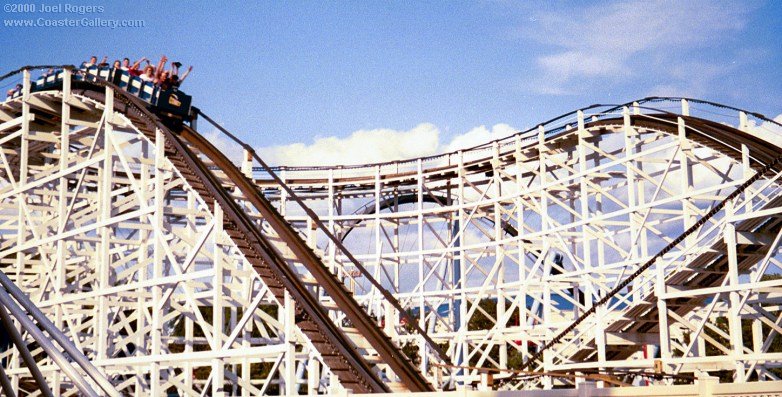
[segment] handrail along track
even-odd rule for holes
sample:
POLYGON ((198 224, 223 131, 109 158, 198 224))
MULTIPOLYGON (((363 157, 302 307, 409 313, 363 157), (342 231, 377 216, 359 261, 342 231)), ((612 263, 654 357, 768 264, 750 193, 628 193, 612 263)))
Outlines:
MULTIPOLYGON (((772 171, 782 172, 776 169, 782 164, 782 155, 768 159, 768 162, 759 169, 727 196, 715 205, 692 225, 640 266, 631 274, 619 282, 609 291, 584 312, 572 321, 568 326, 563 329, 521 364, 519 370, 524 370, 542 357, 543 353, 558 343, 579 325, 596 312, 599 307, 608 303, 634 280, 646 271, 660 259, 688 237, 699 230, 703 225, 721 211, 728 203, 736 198, 753 184, 772 171)), ((709 123, 700 122, 694 118, 687 119, 703 128, 714 129, 709 123)), ((772 152, 764 150, 767 155, 772 152)))
MULTIPOLYGON (((235 182, 247 199, 259 210, 262 215, 290 246, 296 255, 341 309, 345 311, 348 319, 373 346, 384 359, 388 360, 392 370, 404 380, 406 385, 412 385, 411 390, 421 391, 432 390, 427 381, 409 364, 409 360, 401 354, 391 341, 364 312, 342 283, 325 267, 317 256, 287 223, 262 194, 254 183, 249 180, 217 149, 211 143, 189 127, 184 127, 180 136, 187 142, 197 147, 213 161, 224 172, 235 182)), ((312 305, 320 307, 311 295, 305 290, 306 297, 313 300, 312 305)), ((325 316, 325 325, 334 325, 325 316)), ((300 327, 304 327, 301 321, 297 321, 300 327)), ((283 262, 280 266, 288 267, 283 262)), ((295 274, 291 277, 296 278, 295 274)))
MULTIPOLYGON (((283 252, 294 252, 296 264, 303 266, 312 274, 354 327, 365 337, 410 390, 431 390, 431 386, 371 319, 339 279, 326 268, 320 258, 274 207, 256 182, 246 176, 208 141, 190 127, 171 126, 149 109, 146 102, 107 82, 78 82, 82 95, 101 100, 102 91, 96 87, 114 88, 115 108, 131 117, 142 133, 160 145, 163 137, 165 155, 193 189, 209 206, 220 205, 224 213, 223 228, 279 301, 289 292, 296 302, 296 324, 320 353, 324 361, 348 389, 361 392, 389 390, 338 324, 330 319, 328 311, 310 291, 290 262, 280 251, 280 244, 284 244, 283 252), (242 207, 249 203, 257 212, 249 213, 242 207), (275 232, 259 226, 258 217, 275 232)), ((627 277, 623 277, 562 331, 556 330, 556 336, 523 363, 521 369, 526 368, 596 311, 597 307, 606 304, 659 259, 712 218, 748 187, 764 176, 777 174, 782 158, 778 152, 762 144, 763 139, 745 136, 735 137, 731 129, 722 129, 717 122, 663 112, 652 117, 641 114, 630 116, 632 125, 659 130, 667 130, 654 123, 673 124, 678 116, 701 138, 709 141, 705 145, 721 152, 735 152, 735 143, 752 146, 749 164, 758 172, 748 174, 735 191, 720 201, 683 233, 627 277)), ((251 153, 263 170, 273 178, 263 186, 274 184, 301 205, 306 214, 345 254, 371 282, 377 283, 322 223, 314 213, 297 198, 294 190, 274 174, 275 169, 265 164, 252 149, 202 113, 192 109, 251 153)), ((607 114, 603 113, 586 124, 591 127, 603 124, 616 126, 621 119, 602 118, 607 114)), ((375 285, 389 302, 405 317, 409 315, 383 286, 375 285)), ((423 330, 417 329, 433 351, 443 358, 442 352, 423 330)), ((567 127, 546 131, 546 136, 564 134, 574 129, 567 127)), ((647 98, 638 102, 656 102, 664 98, 647 98)), ((760 114, 747 112, 753 116, 768 120, 760 114)), ((508 154, 503 152, 502 162, 508 154)))
MULTIPOLYGON (((180 137, 148 108, 148 103, 108 81, 98 79, 94 81, 74 81, 74 88, 81 90, 84 95, 100 101, 105 97, 97 88, 111 88, 115 99, 115 109, 141 120, 144 125, 138 125, 140 131, 155 143, 157 130, 164 136, 165 155, 209 206, 220 205, 224 214, 224 229, 278 301, 282 302, 287 290, 296 303, 296 324, 319 352, 324 362, 344 387, 355 392, 390 392, 389 386, 379 377, 346 335, 330 318, 326 310, 309 291, 294 269, 288 265, 250 218, 218 180, 212 171, 201 161, 188 145, 205 155, 225 173, 282 237, 330 296, 382 359, 402 381, 402 385, 411 391, 434 391, 433 387, 367 315, 335 275, 331 274, 316 255, 266 200, 254 184, 249 180, 218 150, 191 128, 184 128, 180 137)), ((12 76, 32 66, 5 75, 12 76)), ((58 89, 60 82, 46 89, 58 89)))
MULTIPOLYGON (((369 365, 353 347, 345 335, 329 318, 325 310, 309 292, 293 270, 277 255, 246 213, 238 205, 210 171, 175 134, 141 104, 140 100, 119 89, 114 89, 115 97, 132 106, 135 111, 149 122, 149 126, 160 130, 166 137, 166 155, 205 200, 209 204, 217 203, 221 206, 227 219, 225 229, 276 297, 282 301, 286 289, 298 304, 297 324, 320 352, 325 362, 345 387, 356 392, 388 392, 388 387, 371 369, 369 365)), ((429 391, 433 388, 412 366, 405 356, 396 349, 387 337, 374 333, 366 337, 376 346, 385 348, 378 351, 411 391, 429 391)), ((332 298, 345 305, 341 307, 351 320, 359 321, 366 316, 347 290, 332 276, 327 279, 332 298)), ((242 174, 219 153, 213 146, 204 144, 205 140, 193 139, 198 135, 191 132, 185 135, 193 140, 190 144, 196 146, 211 158, 217 159, 229 176, 242 174)), ((249 181, 242 177, 234 181, 253 203, 263 205, 263 200, 253 196, 249 181)), ((268 204, 267 214, 272 214, 274 209, 268 204)), ((107 86, 112 84, 105 82, 100 82, 107 86)))

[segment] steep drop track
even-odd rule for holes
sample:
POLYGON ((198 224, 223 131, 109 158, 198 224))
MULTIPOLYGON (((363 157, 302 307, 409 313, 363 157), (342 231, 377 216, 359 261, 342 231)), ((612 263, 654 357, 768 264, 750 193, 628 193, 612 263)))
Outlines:
MULTIPOLYGON (((212 172, 201 162, 188 145, 192 146, 215 162, 265 218, 280 233, 300 260, 314 276, 351 322, 401 380, 404 387, 413 392, 433 391, 432 387, 413 365, 367 315, 340 281, 331 273, 314 253, 266 200, 258 190, 227 158, 196 132, 186 127, 180 136, 164 125, 156 116, 146 109, 146 103, 116 87, 113 94, 118 101, 114 108, 132 118, 142 132, 154 140, 156 128, 165 136, 165 155, 210 206, 219 205, 224 211, 224 228, 278 300, 282 301, 287 290, 296 302, 296 324, 319 351, 323 359, 344 387, 358 393, 390 391, 389 387, 374 372, 342 330, 329 319, 327 312, 309 292, 294 270, 279 256, 248 215, 220 183, 212 172)), ((78 83, 81 94, 103 102, 103 93, 96 89, 109 83, 78 83)))
MULTIPOLYGON (((276 185, 277 189, 288 188, 293 184, 280 181, 265 163, 263 168, 276 180, 252 181, 196 130, 186 126, 171 128, 146 108, 148 104, 110 83, 73 81, 74 93, 105 104, 114 103, 114 110, 127 116, 138 130, 152 141, 163 146, 165 156, 209 207, 219 206, 223 214, 221 226, 280 303, 291 298, 296 302, 295 325, 307 338, 342 385, 354 392, 385 392, 393 390, 376 370, 387 367, 400 378, 402 386, 411 391, 432 391, 432 387, 414 365, 377 326, 378 320, 371 318, 355 298, 271 203, 258 186, 276 185), (312 294, 313 284, 334 301, 333 305, 312 294), (335 310, 344 313, 344 320, 333 321, 335 310), (304 277, 296 270, 303 268, 313 277, 304 277), (104 95, 114 95, 112 101, 104 95), (381 363, 379 368, 370 363, 381 363)), ((699 220, 701 225, 750 185, 764 176, 775 176, 781 168, 780 149, 757 136, 711 121, 663 112, 651 116, 638 114, 628 117, 626 125, 675 135, 677 118, 689 127, 681 136, 737 160, 742 160, 742 145, 752 156, 747 155, 747 168, 758 172, 699 220)), ((350 175, 357 189, 369 189, 383 178, 402 179, 414 175, 411 171, 397 171, 369 177, 350 175)), ((543 352, 565 337, 595 310, 591 309, 580 316, 523 364, 523 368, 534 365, 543 352)), ((570 146, 577 143, 573 128, 567 126, 546 136, 550 144, 570 146)), ((473 159, 463 165, 469 173, 494 173, 497 167, 488 157, 473 159)), ((720 273, 703 274, 703 278, 688 278, 690 285, 711 286, 723 279, 725 271, 720 264, 720 273)), ((630 281, 651 265, 650 261, 592 306, 604 305, 630 281)), ((622 118, 594 119, 586 127, 623 127, 622 118)), ((750 232, 778 232, 780 223, 778 218, 759 229, 754 223, 745 229, 750 232)), ((594 351, 583 349, 566 359, 578 363, 594 360, 594 351)), ((496 154, 497 163, 508 164, 517 161, 512 150, 496 154)), ((669 304, 668 308, 680 313, 702 302, 694 299, 686 304, 669 304)), ((453 178, 456 174, 451 163, 438 169, 440 179, 453 178)), ((659 257, 696 230, 696 224, 654 257, 659 257)), ((51 115, 35 113, 36 121, 57 125, 57 114, 51 115)), ((499 221, 504 231, 517 237, 520 233, 509 223, 505 225, 499 221)), ((650 322, 639 325, 639 330, 647 334, 655 325, 650 322)), ((432 197, 432 202, 450 202, 450 196, 432 197)), ((414 196, 402 196, 400 202, 414 203, 414 196)), ((307 180, 308 185, 332 183, 328 181, 307 180)), ((773 206, 779 207, 779 196, 771 196, 773 206)), ((364 206, 364 213, 381 211, 364 206)), ((686 270, 690 273, 704 270, 699 267, 686 270)), ((380 209, 389 204, 378 199, 380 209)), ((351 223, 347 235, 360 219, 351 223)), ((610 359, 631 357, 610 355, 610 359)), ((53 95, 60 88, 51 86, 53 95)), ((536 158, 544 158, 539 151, 536 158)), ((629 329, 623 325, 618 331, 629 329)))

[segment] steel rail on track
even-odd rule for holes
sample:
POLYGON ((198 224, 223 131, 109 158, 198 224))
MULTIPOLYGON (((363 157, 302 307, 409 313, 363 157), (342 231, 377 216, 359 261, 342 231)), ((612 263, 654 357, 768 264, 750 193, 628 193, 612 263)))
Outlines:
MULTIPOLYGON (((129 107, 123 111, 132 111, 149 123, 146 133, 153 133, 156 128, 166 136, 166 157, 174 164, 193 187, 205 200, 215 202, 221 206, 228 221, 225 225, 229 235, 278 299, 283 299, 282 290, 288 290, 303 312, 297 314, 297 326, 310 337, 326 363, 344 386, 356 392, 389 392, 388 385, 376 375, 363 357, 355 348, 343 332, 329 319, 328 314, 315 297, 310 294, 298 276, 273 249, 246 212, 241 209, 229 192, 225 190, 212 172, 191 151, 180 138, 147 109, 144 102, 112 84, 104 81, 94 82, 79 82, 82 90, 104 86, 113 88, 114 96, 129 107)), ((188 142, 222 166, 222 171, 235 177, 233 181, 253 204, 260 206, 259 210, 270 217, 270 223, 283 227, 281 237, 294 248, 297 255, 305 255, 303 262, 319 280, 357 328, 401 380, 404 386, 414 392, 434 390, 432 386, 391 341, 373 322, 343 285, 329 271, 267 201, 264 209, 264 199, 252 183, 216 149, 191 130, 183 133, 194 142, 188 142)), ((115 103, 115 107, 121 107, 121 103, 115 103)))
MULTIPOLYGON (((362 274, 400 314, 416 332, 426 341, 428 346, 435 352, 440 360, 447 364, 451 364, 449 358, 441 348, 403 307, 395 297, 375 279, 373 275, 359 262, 345 246, 341 239, 331 232, 316 213, 306 205, 300 197, 281 179, 271 169, 257 154, 252 147, 242 141, 208 116, 197 110, 198 114, 223 133, 250 153, 255 161, 259 162, 264 169, 266 169, 280 187, 285 190, 289 197, 299 205, 314 224, 345 256, 362 274)), ((244 178, 252 185, 252 189, 258 193, 263 201, 270 207, 273 212, 285 226, 280 228, 281 232, 292 233, 290 238, 306 248, 301 250, 304 255, 309 250, 311 256, 316 256, 307 260, 320 261, 313 252, 306 247, 306 243, 302 240, 295 231, 269 203, 254 183, 248 179, 244 178)))
MULTIPOLYGON (((289 291, 303 311, 300 319, 314 323, 316 332, 324 337, 325 350, 324 361, 348 363, 349 367, 341 372, 337 365, 331 370, 353 391, 388 391, 388 387, 376 376, 361 355, 352 348, 346 336, 328 317, 328 313, 308 291, 296 274, 276 252, 247 213, 242 210, 234 198, 221 184, 213 173, 186 145, 191 144, 218 166, 242 192, 247 200, 253 204, 319 282, 328 285, 326 289, 332 297, 346 305, 340 307, 382 356, 411 391, 429 391, 432 387, 370 319, 352 296, 263 195, 255 184, 241 173, 228 159, 198 133, 185 127, 179 136, 147 109, 146 103, 109 82, 79 82, 80 87, 102 95, 96 88, 109 87, 126 108, 119 111, 133 112, 146 123, 148 128, 142 131, 154 141, 156 131, 160 131, 165 138, 165 154, 193 187, 206 201, 219 204, 227 216, 226 230, 262 278, 278 298, 283 289, 289 291)), ((764 147, 757 172, 716 205, 693 225, 616 286, 522 364, 519 370, 525 369, 596 311, 597 307, 605 304, 664 255, 719 212, 746 189, 782 163, 782 156, 774 156, 780 152, 764 147)), ((611 106, 615 109, 639 103, 650 103, 681 99, 744 112, 758 118, 780 125, 760 114, 711 102, 685 98, 651 97, 621 105, 593 105, 580 110, 611 106)), ((232 139, 250 151, 254 158, 291 197, 298 201, 296 195, 250 147, 202 113, 198 113, 232 139)), ((325 228, 311 209, 302 204, 302 208, 336 245, 342 243, 325 228)), ((713 123, 690 117, 680 116, 704 129, 721 132, 713 123)), ((437 345, 419 328, 419 332, 442 359, 446 359, 437 345)), ((389 302, 398 304, 392 295, 378 284, 380 291, 389 302)), ((1 81, 26 69, 47 68, 51 66, 23 68, 0 77, 1 81)), ((347 257, 362 271, 368 273, 348 251, 344 250, 347 257)), ((542 125, 560 120, 573 113, 568 113, 552 119, 542 125)), ((644 115, 633 116, 633 121, 642 119, 644 115)), ((399 306, 400 315, 407 316, 406 312, 399 306)), ((561 127, 553 131, 564 131, 561 127)), ((760 143, 747 141, 753 145, 760 143)))
MULTIPOLYGON (((699 230, 703 225, 718 213, 732 200, 736 198, 750 186, 759 180, 768 173, 777 170, 782 164, 782 155, 772 156, 781 152, 780 148, 770 148, 759 139, 751 136, 741 136, 734 134, 730 138, 752 146, 766 156, 766 163, 749 178, 713 207, 692 225, 654 255, 631 274, 621 281, 596 302, 526 360, 518 369, 523 370, 529 367, 542 356, 544 352, 558 343, 579 325, 596 312, 597 308, 608 303, 634 280, 646 271, 660 259, 688 237, 699 230)), ((726 128, 726 126, 692 117, 678 116, 700 128, 714 133, 726 128)), ((636 120, 643 120, 644 115, 639 115, 636 120)), ((725 132, 719 135, 725 136, 725 132)))
MULTIPOLYGON (((313 340, 316 333, 324 339, 312 341, 326 363, 345 387, 356 392, 385 392, 390 391, 387 386, 371 369, 368 363, 351 345, 349 340, 329 318, 325 310, 309 292, 293 270, 276 253, 268 244, 247 213, 242 210, 231 196, 222 186, 211 171, 189 150, 183 142, 154 115, 146 109, 140 100, 117 88, 114 95, 132 105, 138 113, 149 121, 151 126, 164 134, 167 142, 166 157, 184 174, 185 178, 204 199, 220 205, 228 222, 223 226, 256 271, 281 302, 284 298, 283 290, 288 290, 303 312, 298 317, 299 326, 303 328, 307 322, 312 323, 312 329, 301 329, 313 340)), ((411 389, 420 390, 415 385, 406 383, 411 389)), ((242 183, 236 180, 237 185, 242 183)))
MULTIPOLYGON (((97 88, 111 88, 115 98, 114 109, 141 120, 147 126, 137 126, 152 142, 156 141, 156 130, 164 135, 166 157, 208 204, 218 204, 223 208, 225 219, 224 229, 280 302, 284 299, 283 291, 288 291, 297 303, 297 326, 308 336, 326 364, 346 388, 358 392, 389 392, 389 387, 377 375, 340 328, 331 321, 326 310, 309 292, 297 274, 273 248, 249 216, 223 187, 211 170, 197 158, 180 138, 147 108, 147 103, 107 81, 74 81, 73 88, 81 90, 83 95, 105 100, 104 93, 97 88)), ((223 172, 234 177, 233 181, 245 195, 269 220, 286 243, 290 244, 296 254, 303 258, 302 262, 324 287, 341 309, 410 391, 434 391, 433 387, 362 309, 340 281, 333 276, 315 254, 298 236, 250 181, 214 147, 192 130, 184 134, 194 142, 187 142, 195 147, 200 144, 199 150, 222 168, 223 172)), ((14 75, 24 70, 37 67, 26 67, 2 76, 0 80, 14 75)), ((48 89, 58 89, 56 85, 48 89)), ((64 68, 73 68, 65 64, 64 68)))
MULTIPOLYGON (((760 167, 754 175, 714 207, 689 229, 685 231, 667 246, 619 284, 556 336, 522 364, 521 369, 528 368, 532 363, 540 358, 545 350, 551 348, 588 317, 596 312, 596 308, 607 303, 625 287, 659 259, 719 212, 730 200, 734 199, 755 182, 765 175, 782 170, 782 148, 771 145, 763 139, 716 122, 695 117, 686 116, 643 105, 649 103, 685 101, 713 106, 744 113, 777 126, 782 126, 777 122, 757 112, 750 112, 739 108, 702 100, 680 97, 673 98, 663 97, 648 97, 640 100, 620 105, 593 105, 583 109, 590 109, 606 106, 613 106, 603 113, 610 113, 629 106, 658 112, 653 117, 643 114, 631 116, 633 126, 663 130, 667 130, 676 124, 676 119, 681 118, 688 127, 687 133, 701 136, 710 140, 712 144, 720 146, 720 151, 729 155, 742 145, 746 145, 752 154, 752 160, 756 167, 760 167)), ((623 123, 621 119, 608 118, 587 123, 586 126, 597 126, 623 123)), ((330 169, 334 167, 325 166, 321 167, 285 167, 286 170, 297 170, 330 169)), ((253 169, 271 174, 277 168, 258 167, 253 169)), ((384 163, 349 166, 355 168, 386 165, 394 162, 384 163)), ((548 133, 560 134, 569 133, 569 129, 559 128, 556 132, 548 131, 548 133)), ((566 118, 570 113, 549 120, 542 125, 566 118)), ((423 160, 448 155, 448 154, 429 156, 423 160)), ((482 144, 466 150, 481 148, 488 144, 482 144)), ((514 134, 524 134, 534 129, 514 134)), ((510 139, 504 138, 498 141, 510 139)))
MULTIPOLYGON (((519 136, 523 137, 537 132, 540 127, 547 127, 553 124, 554 128, 545 130, 546 135, 564 131, 566 126, 554 124, 570 117, 576 116, 577 112, 603 108, 598 114, 609 114, 623 108, 632 106, 661 113, 672 115, 676 114, 658 108, 640 105, 650 103, 673 102, 687 101, 693 103, 702 104, 744 113, 766 122, 782 127, 782 125, 760 113, 747 110, 742 108, 726 105, 711 101, 687 97, 661 97, 653 96, 619 104, 594 104, 556 116, 533 126, 525 130, 519 131, 505 137, 496 139, 458 150, 464 152, 490 148, 493 143, 502 143, 519 136)), ((453 155, 457 152, 447 152, 416 158, 372 163, 332 166, 328 165, 310 166, 274 166, 268 167, 275 172, 283 170, 290 171, 319 171, 333 169, 348 170, 379 166, 402 165, 420 160, 424 162, 431 161, 453 155)), ((265 167, 253 167, 253 171, 266 171, 265 167)))
MULTIPOLYGON (((4 328, 6 333, 19 351, 22 360, 30 371, 33 378, 42 395, 48 397, 53 395, 34 358, 28 348, 25 341, 3 305, 0 305, 0 322, 4 328)), ((6 375, 3 374, 0 380, 6 375)), ((11 392, 9 396, 14 395, 11 392)), ((0 369, 2 369, 1 364, 0 369)))
POLYGON ((433 391, 431 386, 392 342, 364 311, 334 274, 330 272, 320 259, 263 195, 256 185, 250 180, 221 152, 202 136, 188 127, 184 127, 180 137, 209 157, 236 185, 244 195, 259 211, 263 217, 288 245, 302 263, 346 315, 354 327, 365 337, 408 388, 412 391, 433 391))

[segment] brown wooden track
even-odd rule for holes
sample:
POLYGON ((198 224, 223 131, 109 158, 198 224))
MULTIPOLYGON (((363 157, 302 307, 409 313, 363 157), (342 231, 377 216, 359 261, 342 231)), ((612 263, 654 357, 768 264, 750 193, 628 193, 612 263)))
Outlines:
POLYGON ((114 87, 115 109, 130 118, 138 129, 154 142, 156 128, 163 133, 165 140, 165 155, 210 208, 218 204, 224 212, 224 229, 276 298, 282 303, 286 290, 296 302, 296 325, 307 337, 320 354, 324 362, 345 388, 357 393, 391 392, 390 388, 374 371, 350 339, 329 317, 327 311, 309 291, 297 273, 274 248, 250 216, 241 208, 232 195, 220 182, 216 176, 198 157, 193 149, 208 157, 231 181, 256 208, 295 254, 352 324, 377 352, 383 361, 400 379, 403 386, 413 392, 435 391, 432 386, 364 311, 351 294, 265 198, 253 182, 247 178, 218 150, 199 134, 188 127, 175 133, 147 108, 148 104, 112 84, 100 81, 94 83, 74 82, 74 94, 86 96, 105 104, 103 86, 114 87))
MULTIPOLYGON (((296 302, 296 324, 319 352, 326 364, 344 387, 356 393, 389 392, 390 388, 379 378, 348 336, 330 319, 327 311, 309 291, 297 273, 278 252, 250 215, 241 208, 235 197, 200 158, 199 154, 207 157, 231 182, 255 208, 344 313, 346 317, 411 392, 433 391, 432 386, 366 313, 352 295, 263 195, 256 181, 250 180, 214 146, 197 132, 186 126, 174 132, 149 110, 146 102, 107 82, 73 82, 74 93, 90 97, 104 103, 104 87, 109 86, 114 89, 115 109, 129 117, 137 128, 154 142, 157 129, 161 131, 165 139, 165 155, 210 208, 218 204, 224 211, 224 229, 277 299, 282 302, 287 290, 296 302)), ((687 138, 740 161, 742 144, 753 154, 752 167, 761 168, 782 153, 781 149, 753 135, 716 122, 680 115, 655 114, 630 116, 632 126, 677 134, 677 117, 685 120, 687 138)), ((692 262, 690 267, 668 280, 676 284, 699 287, 718 285, 726 273, 725 258, 717 253, 710 252, 692 262)), ((610 330, 617 332, 649 332, 654 330, 657 322, 633 321, 633 315, 656 318, 655 308, 642 302, 627 313, 628 319, 615 322, 610 330)), ((755 219, 738 225, 739 230, 758 232, 775 232, 782 228, 782 219, 776 218, 762 222, 755 219)), ((564 147, 572 144, 572 130, 565 130, 547 137, 547 142, 557 142, 564 147)), ((479 173, 491 169, 489 158, 476 160, 465 165, 470 172, 479 173)), ((685 302, 675 302, 670 305, 672 310, 684 313, 703 303, 697 299, 685 302)), ((586 127, 615 127, 623 125, 623 119, 605 119, 588 123, 586 127)), ((749 254, 741 260, 740 267, 743 271, 749 262, 749 256, 763 253, 763 247, 745 247, 749 254)), ((571 357, 577 360, 593 360, 594 352, 588 348, 571 357)), ((627 358, 629 350, 610 351, 611 359, 627 358)), ((410 172, 395 174, 383 174, 383 178, 400 178, 401 185, 410 172)), ((514 154, 507 152, 500 155, 501 161, 515 162, 514 154)), ((57 115, 41 115, 36 121, 50 120, 57 125, 57 115)), ((452 166, 441 167, 441 178, 450 178, 452 166)), ((312 185, 323 181, 316 178, 305 182, 312 185)))

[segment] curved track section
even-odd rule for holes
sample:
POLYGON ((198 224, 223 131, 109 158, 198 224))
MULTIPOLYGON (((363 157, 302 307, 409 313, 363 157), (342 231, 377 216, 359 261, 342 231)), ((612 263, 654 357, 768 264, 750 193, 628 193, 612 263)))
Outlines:
MULTIPOLYGON (((20 99, 3 104, 3 115, 15 118, 0 125, 3 131, 5 184, 2 193, 7 208, 16 207, 20 215, 4 235, 1 251, 4 269, 72 337, 75 345, 93 353, 92 357, 122 392, 158 394, 175 389, 188 393, 258 394, 277 388, 291 394, 303 391, 302 382, 313 392, 342 387, 358 392, 383 392, 394 388, 416 391, 433 390, 431 386, 353 300, 349 293, 243 175, 207 142, 191 130, 174 134, 146 109, 146 104, 110 85, 67 81, 60 91, 28 92, 20 99), (321 290, 333 309, 331 314, 318 299, 321 290), (296 268, 303 267, 315 278, 307 282, 296 268), (72 317, 75 310, 84 312, 81 318, 72 317)), ((54 389, 73 384, 51 369, 48 374, 54 389)), ((23 369, 9 372, 18 386, 23 369)))
MULTIPOLYGON (((365 340, 402 380, 404 385, 413 391, 433 391, 432 387, 409 362, 409 361, 355 301, 340 280, 335 277, 316 254, 284 220, 253 183, 207 140, 190 128, 185 127, 180 135, 183 140, 210 159, 243 195, 238 201, 248 201, 274 233, 256 236, 260 241, 264 241, 263 252, 274 252, 281 260, 278 272, 288 271, 289 284, 285 286, 306 311, 297 314, 297 325, 316 344, 325 345, 320 354, 338 352, 342 355, 328 365, 334 372, 334 367, 363 368, 364 377, 372 380, 373 374, 356 349, 351 347, 357 344, 344 337, 342 330, 334 324, 316 298, 312 296, 294 271, 297 265, 303 267, 330 298, 345 318, 358 332, 356 336, 365 340), (319 319, 314 321, 305 316, 319 319), (288 260, 284 257, 289 251, 288 260)), ((385 384, 378 381, 370 391, 388 391, 385 384)), ((251 211, 244 208, 236 210, 240 215, 251 211)), ((257 271, 263 278, 268 269, 264 268, 257 271)), ((237 236, 244 241, 249 240, 243 236, 237 236)), ((272 257, 263 259, 271 262, 272 257)))
MULTIPOLYGON (((327 167, 254 167, 256 182, 291 223, 307 234, 307 222, 299 205, 265 173, 274 172, 343 240, 351 252, 414 314, 436 342, 446 346, 451 361, 464 368, 452 380, 455 384, 479 382, 481 373, 493 367, 502 388, 550 387, 572 383, 569 379, 514 372, 622 281, 782 153, 780 126, 756 114, 696 100, 652 98, 624 105, 595 106, 563 116, 531 130, 470 149, 432 157, 389 163, 327 167)), ((526 368, 543 372, 608 373, 628 383, 645 384, 655 371, 688 380, 705 370, 736 382, 778 378, 779 312, 775 302, 780 270, 779 167, 775 166, 618 294, 526 368)), ((351 282, 356 297, 374 313, 392 324, 398 317, 386 309, 371 286, 359 277, 351 282)), ((331 244, 324 239, 315 243, 328 253, 331 244)), ((416 343, 403 334, 398 343, 416 343)), ((331 251, 336 262, 343 260, 339 251, 331 251)))
MULTIPOLYGON (((191 126, 172 132, 145 108, 146 104, 108 84, 64 81, 62 87, 32 93, 27 72, 24 94, 0 105, 0 269, 60 331, 91 363, 121 394, 242 395, 432 390, 478 384, 504 389, 568 387, 585 378, 633 384, 688 382, 706 372, 737 383, 781 378, 782 288, 782 184, 777 159, 782 150, 782 139, 766 128, 780 126, 753 114, 700 101, 653 98, 617 106, 593 106, 555 119, 529 131, 460 152, 401 162, 352 166, 270 168, 249 152, 238 170, 191 126), (490 386, 485 372, 495 373, 490 386)), ((43 349, 22 332, 41 372, 31 375, 17 349, 2 351, 8 387, 31 392, 42 376, 55 394, 104 384, 58 370, 56 351, 43 349)))

